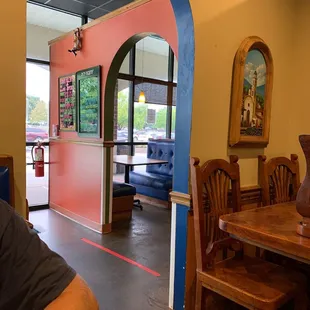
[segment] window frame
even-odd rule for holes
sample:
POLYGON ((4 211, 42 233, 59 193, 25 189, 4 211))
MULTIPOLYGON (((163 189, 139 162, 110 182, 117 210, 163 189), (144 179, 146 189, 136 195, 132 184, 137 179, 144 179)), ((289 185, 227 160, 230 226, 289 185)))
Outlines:
MULTIPOLYGON (((36 2, 31 0, 27 0, 28 4, 29 3, 47 8, 51 10, 58 11, 66 14, 75 16, 80 17, 81 21, 81 27, 89 22, 89 17, 85 15, 81 15, 73 13, 69 11, 59 9, 49 6, 45 4, 36 2)), ((26 61, 26 65, 28 61, 28 63, 31 63, 40 65, 46 65, 50 67, 50 61, 47 61, 39 59, 29 58, 27 56, 26 61)), ((46 205, 41 205, 29 206, 30 211, 40 210, 49 208, 49 191, 48 194, 48 204, 46 205)), ((26 148, 29 147, 34 147, 36 144, 36 142, 27 142, 26 140, 26 148)), ((43 142, 42 144, 49 147, 50 144, 48 140, 48 142, 43 142)), ((26 166, 30 166, 34 164, 31 163, 27 163, 26 161, 26 166)), ((44 162, 44 165, 49 165, 50 163, 48 162, 44 162)), ((50 114, 50 104, 49 106, 49 116, 50 114)), ((49 126, 50 129, 50 120, 48 124, 49 126)), ((26 135, 26 131, 25 129, 25 133, 26 135)))
MULTIPOLYGON (((174 55, 173 51, 169 45, 168 61, 168 65, 167 69, 168 73, 168 81, 146 77, 139 76, 135 74, 136 62, 136 43, 129 53, 129 74, 119 72, 117 79, 125 80, 130 81, 128 107, 128 142, 119 142, 116 140, 114 140, 114 145, 125 145, 129 146, 129 155, 133 156, 135 152, 135 147, 149 144, 146 142, 134 142, 134 105, 135 101, 134 98, 135 86, 137 82, 146 82, 152 84, 163 85, 167 87, 167 104, 163 105, 167 107, 166 126, 166 138, 171 140, 172 124, 172 109, 174 105, 173 102, 173 89, 178 86, 174 79, 174 65, 175 67, 174 59, 174 55)), ((146 103, 149 105, 156 104, 152 103, 146 103)))

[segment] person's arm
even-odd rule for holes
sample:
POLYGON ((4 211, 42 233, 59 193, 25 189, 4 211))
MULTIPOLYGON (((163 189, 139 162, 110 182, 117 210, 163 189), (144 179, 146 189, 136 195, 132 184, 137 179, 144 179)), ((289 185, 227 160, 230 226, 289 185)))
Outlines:
POLYGON ((94 295, 90 289, 81 277, 78 274, 64 291, 63 291, 61 295, 46 307, 45 310, 57 310, 61 309, 72 310, 98 310, 99 308, 97 301, 94 295))
POLYGON ((78 306, 83 303, 83 296, 91 296, 88 300, 91 305, 95 299, 88 287, 62 257, 50 250, 34 231, 30 230, 24 219, 20 216, 4 201, 0 199, 0 309, 14 309, 18 310, 27 309, 41 310, 47 307, 48 305, 62 301, 66 302, 70 295, 74 298, 69 302, 75 307, 58 307, 58 309, 72 309, 76 310, 83 309, 98 309, 96 308, 87 308, 78 306), (82 294, 82 292, 87 292, 87 294, 82 294))

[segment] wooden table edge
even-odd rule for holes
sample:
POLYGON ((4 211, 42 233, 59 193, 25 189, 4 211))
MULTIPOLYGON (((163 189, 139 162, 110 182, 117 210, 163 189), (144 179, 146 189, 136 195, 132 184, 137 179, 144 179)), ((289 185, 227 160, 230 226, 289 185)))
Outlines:
MULTIPOLYGON (((274 252, 279 254, 310 265, 310 259, 306 258, 306 255, 297 256, 292 253, 285 252, 285 246, 280 243, 279 248, 274 248, 268 244, 274 244, 275 238, 270 237, 270 235, 262 232, 259 232, 254 229, 249 228, 241 225, 235 225, 221 219, 222 215, 219 220, 219 228, 224 231, 230 234, 231 237, 233 238, 260 248, 274 252), (241 229, 245 229, 251 232, 257 238, 252 238, 250 239, 241 237, 237 235, 232 231, 231 227, 237 228, 235 230, 241 229), (267 237, 265 243, 263 244, 257 241, 256 239, 260 239, 261 235, 265 235, 267 237)), ((288 245, 288 247, 293 246, 294 248, 297 244, 283 238, 278 239, 280 240, 288 245)), ((302 254, 303 254, 303 251, 297 251, 302 254)))

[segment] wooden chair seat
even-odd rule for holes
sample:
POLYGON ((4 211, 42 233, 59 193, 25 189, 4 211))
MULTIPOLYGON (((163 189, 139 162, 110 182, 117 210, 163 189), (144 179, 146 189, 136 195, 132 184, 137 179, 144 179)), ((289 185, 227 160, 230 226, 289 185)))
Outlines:
POLYGON ((289 271, 280 266, 264 261, 260 259, 244 256, 241 258, 230 258, 215 264, 214 268, 205 272, 197 270, 197 275, 203 286, 249 309, 277 309, 287 301, 294 297, 296 290, 302 285, 306 286, 306 279, 301 275, 293 271, 289 271))

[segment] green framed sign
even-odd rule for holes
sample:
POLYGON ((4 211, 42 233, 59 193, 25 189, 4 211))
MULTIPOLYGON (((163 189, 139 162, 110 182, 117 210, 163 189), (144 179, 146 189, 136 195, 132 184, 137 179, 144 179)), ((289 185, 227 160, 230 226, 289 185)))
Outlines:
POLYGON ((100 138, 101 132, 101 66, 94 67, 84 70, 77 72, 76 77, 77 95, 78 109, 77 116, 78 128, 78 132, 79 136, 92 137, 96 137, 100 138))

